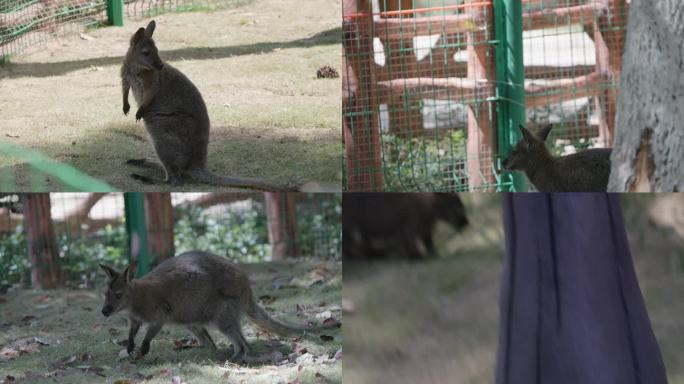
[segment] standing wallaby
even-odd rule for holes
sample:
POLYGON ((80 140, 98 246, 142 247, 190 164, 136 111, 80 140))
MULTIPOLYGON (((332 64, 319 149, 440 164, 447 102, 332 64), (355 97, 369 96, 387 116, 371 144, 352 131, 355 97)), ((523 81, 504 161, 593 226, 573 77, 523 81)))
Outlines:
POLYGON ((134 339, 143 322, 149 325, 140 351, 142 356, 148 353, 151 341, 166 322, 185 325, 203 345, 215 350, 216 346, 205 328, 209 324, 215 324, 221 332, 231 340, 234 348, 233 360, 241 360, 249 348, 241 330, 240 321, 244 313, 262 329, 282 335, 296 334, 301 335, 307 332, 315 332, 332 326, 299 326, 286 324, 273 319, 256 302, 253 296, 248 276, 233 263, 226 259, 209 253, 193 251, 165 260, 144 277, 134 280, 135 267, 128 266, 121 274, 107 266, 100 265, 108 277, 108 288, 102 312, 106 317, 123 310, 128 312, 130 326, 127 350, 129 354, 134 350, 134 339))
POLYGON ((367 260, 386 257, 404 256, 410 260, 417 260, 433 256, 435 252, 432 234, 435 223, 442 219, 459 232, 469 224, 463 203, 457 194, 449 193, 344 193, 343 198, 342 218, 343 224, 343 258, 347 260, 360 259, 367 260), (422 253, 418 246, 421 242, 426 251, 422 253))
POLYGON ((523 171, 537 190, 544 192, 606 192, 611 166, 610 162, 611 148, 605 148, 588 149, 566 156, 554 157, 546 147, 545 141, 554 125, 549 124, 540 131, 536 136, 524 127, 520 126, 523 138, 519 141, 503 164, 504 169, 511 171, 523 171))
MULTIPOLYGON (((207 152, 210 124, 206 106, 200 93, 193 83, 179 71, 161 60, 152 36, 155 29, 155 21, 151 21, 146 28, 139 28, 130 41, 130 45, 121 69, 123 93, 123 111, 126 116, 130 109, 128 96, 130 88, 138 105, 136 121, 143 119, 150 140, 161 164, 148 159, 131 159, 126 163, 147 168, 160 169, 164 172, 165 177, 163 181, 175 185, 179 184, 185 175, 194 180, 209 184, 270 190, 287 190, 292 188, 259 179, 230 177, 215 174, 207 169, 207 152)), ((132 178, 148 183, 157 183, 162 181, 131 173, 132 178)))

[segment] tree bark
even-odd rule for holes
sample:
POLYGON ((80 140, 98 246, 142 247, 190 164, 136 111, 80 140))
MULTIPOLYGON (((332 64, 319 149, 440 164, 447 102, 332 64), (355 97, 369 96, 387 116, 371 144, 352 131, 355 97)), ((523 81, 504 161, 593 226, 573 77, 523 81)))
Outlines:
POLYGON ((51 211, 50 198, 48 193, 23 194, 24 204, 24 215, 28 245, 28 250, 31 263, 31 280, 34 287, 42 289, 56 289, 60 282, 61 272, 59 266, 59 254, 57 241, 51 216, 51 211))
POLYGON ((170 193, 145 193, 145 205, 146 223, 148 234, 148 253, 152 262, 156 264, 166 259, 173 257, 175 252, 174 243, 174 235, 173 231, 174 227, 173 214, 173 210, 170 193))
POLYGON ((684 73, 681 59, 684 55, 684 47, 681 43, 681 37, 684 32, 684 2, 660 0, 632 0, 630 7, 626 47, 620 81, 617 118, 609 190, 618 192, 633 191, 684 191, 684 130, 681 125, 684 120, 684 73))
POLYGON ((269 238, 272 249, 272 260, 281 260, 286 258, 299 256, 299 250, 296 242, 297 238, 296 219, 296 207, 295 200, 296 194, 292 193, 280 193, 266 192, 265 196, 269 238))

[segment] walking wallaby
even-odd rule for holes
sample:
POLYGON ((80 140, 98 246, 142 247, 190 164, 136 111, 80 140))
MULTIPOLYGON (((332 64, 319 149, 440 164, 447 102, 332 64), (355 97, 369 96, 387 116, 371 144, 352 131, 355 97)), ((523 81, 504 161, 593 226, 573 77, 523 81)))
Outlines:
POLYGON ((588 149, 566 156, 554 157, 546 147, 545 142, 553 126, 549 124, 535 135, 521 125, 522 138, 513 149, 503 164, 504 169, 511 171, 523 171, 537 190, 544 192, 606 192, 611 166, 610 162, 611 148, 603 148, 588 149))
POLYGON ((132 159, 127 161, 128 164, 161 170, 165 175, 164 180, 158 180, 131 173, 132 178, 148 183, 166 182, 177 186, 186 175, 195 181, 217 185, 252 188, 266 190, 289 190, 293 189, 273 182, 252 178, 227 177, 216 174, 207 169, 207 154, 210 124, 207 109, 199 90, 185 75, 161 59, 152 36, 156 25, 154 19, 144 28, 139 28, 130 41, 130 45, 121 68, 123 96, 123 111, 126 116, 130 109, 128 98, 130 88, 139 108, 135 115, 136 121, 143 119, 152 145, 161 164, 149 159, 132 159))
POLYGON ((228 259, 204 252, 193 251, 165 260, 144 277, 134 280, 135 266, 130 266, 120 273, 107 266, 100 265, 108 277, 108 287, 102 313, 107 317, 122 310, 128 312, 129 322, 128 353, 133 353, 135 336, 143 323, 149 324, 140 352, 142 356, 149 352, 151 341, 167 322, 184 325, 194 334, 203 346, 216 350, 215 344, 204 326, 214 324, 233 343, 234 353, 231 359, 240 361, 248 351, 248 345, 241 331, 240 321, 243 313, 261 328, 280 335, 303 334, 322 330, 338 325, 322 326, 301 326, 287 324, 273 319, 255 301, 248 276, 228 259))
POLYGON ((435 223, 439 220, 443 220, 459 231, 468 225, 465 209, 458 195, 451 193, 344 193, 343 198, 343 256, 344 260, 361 259, 366 260, 391 256, 404 256, 410 260, 418 260, 435 255, 432 234, 435 223), (419 242, 425 246, 425 252, 421 252, 418 246, 419 242))

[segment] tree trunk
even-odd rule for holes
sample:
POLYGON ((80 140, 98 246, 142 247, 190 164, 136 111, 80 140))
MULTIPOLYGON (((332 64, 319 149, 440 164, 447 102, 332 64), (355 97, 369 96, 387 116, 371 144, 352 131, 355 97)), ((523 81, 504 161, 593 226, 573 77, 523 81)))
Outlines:
POLYGON ((174 246, 174 232, 173 209, 171 201, 171 197, 169 193, 145 193, 145 205, 146 223, 148 234, 148 247, 150 258, 155 265, 166 259, 174 256, 175 251, 174 246))
POLYGON ((279 193, 265 192, 266 209, 268 225, 269 239, 272 249, 272 260, 281 260, 287 257, 295 257, 299 255, 299 250, 296 243, 297 238, 296 221, 296 209, 295 199, 296 195, 293 193, 279 193))
POLYGON ((57 242, 51 216, 51 211, 50 198, 48 193, 23 194, 24 204, 24 216, 28 245, 28 251, 31 262, 31 280, 34 287, 44 289, 54 289, 59 285, 60 281, 59 255, 57 242))
POLYGON ((630 7, 627 38, 620 84, 616 130, 609 187, 609 191, 684 191, 684 130, 681 125, 684 120, 684 76, 681 59, 684 55, 684 47, 681 43, 681 37, 684 32, 684 2, 660 0, 632 0, 630 7))

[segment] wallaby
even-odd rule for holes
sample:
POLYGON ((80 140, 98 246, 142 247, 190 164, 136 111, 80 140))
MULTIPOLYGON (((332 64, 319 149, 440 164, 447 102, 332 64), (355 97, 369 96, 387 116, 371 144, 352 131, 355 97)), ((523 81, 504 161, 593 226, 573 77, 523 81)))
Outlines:
POLYGON ((165 176, 163 181, 150 178, 137 174, 131 174, 132 178, 148 183, 166 182, 177 186, 187 176, 196 181, 209 184, 270 190, 288 190, 295 189, 260 179, 219 176, 207 169, 207 154, 210 124, 207 109, 199 90, 184 74, 161 59, 152 36, 156 25, 154 19, 144 28, 139 28, 130 41, 130 45, 121 68, 123 96, 123 111, 126 116, 131 108, 127 98, 131 88, 139 109, 135 115, 136 121, 143 119, 150 139, 160 163, 147 159, 132 159, 127 161, 128 164, 161 170, 165 176))
POLYGON ((233 343, 234 353, 231 359, 240 361, 248 351, 248 345, 241 330, 240 321, 244 314, 263 329, 283 336, 293 334, 302 335, 308 332, 315 332, 339 325, 319 326, 301 326, 287 324, 273 319, 255 301, 248 276, 236 265, 225 258, 204 252, 192 251, 163 261, 144 277, 134 280, 135 266, 130 266, 120 273, 105 265, 100 265, 108 277, 108 288, 102 310, 103 315, 107 317, 120 311, 127 311, 129 319, 129 332, 127 350, 129 354, 133 353, 135 336, 143 323, 149 324, 140 352, 141 357, 149 352, 151 341, 166 323, 184 324, 203 345, 216 351, 216 347, 205 326, 213 323, 233 343))
POLYGON ((343 259, 348 260, 404 256, 410 260, 418 260, 435 255, 432 234, 435 223, 439 220, 443 220, 450 224, 458 232, 469 224, 462 202, 457 194, 449 193, 344 193, 343 198, 343 259), (421 251, 418 246, 420 242, 425 248, 425 252, 421 251))
POLYGON ((521 125, 522 138, 513 149, 503 164, 504 169, 511 171, 521 171, 525 173, 530 182, 538 190, 542 192, 606 192, 611 166, 610 161, 611 148, 600 148, 588 149, 566 156, 554 157, 546 147, 545 142, 553 126, 549 124, 535 135, 521 125))

